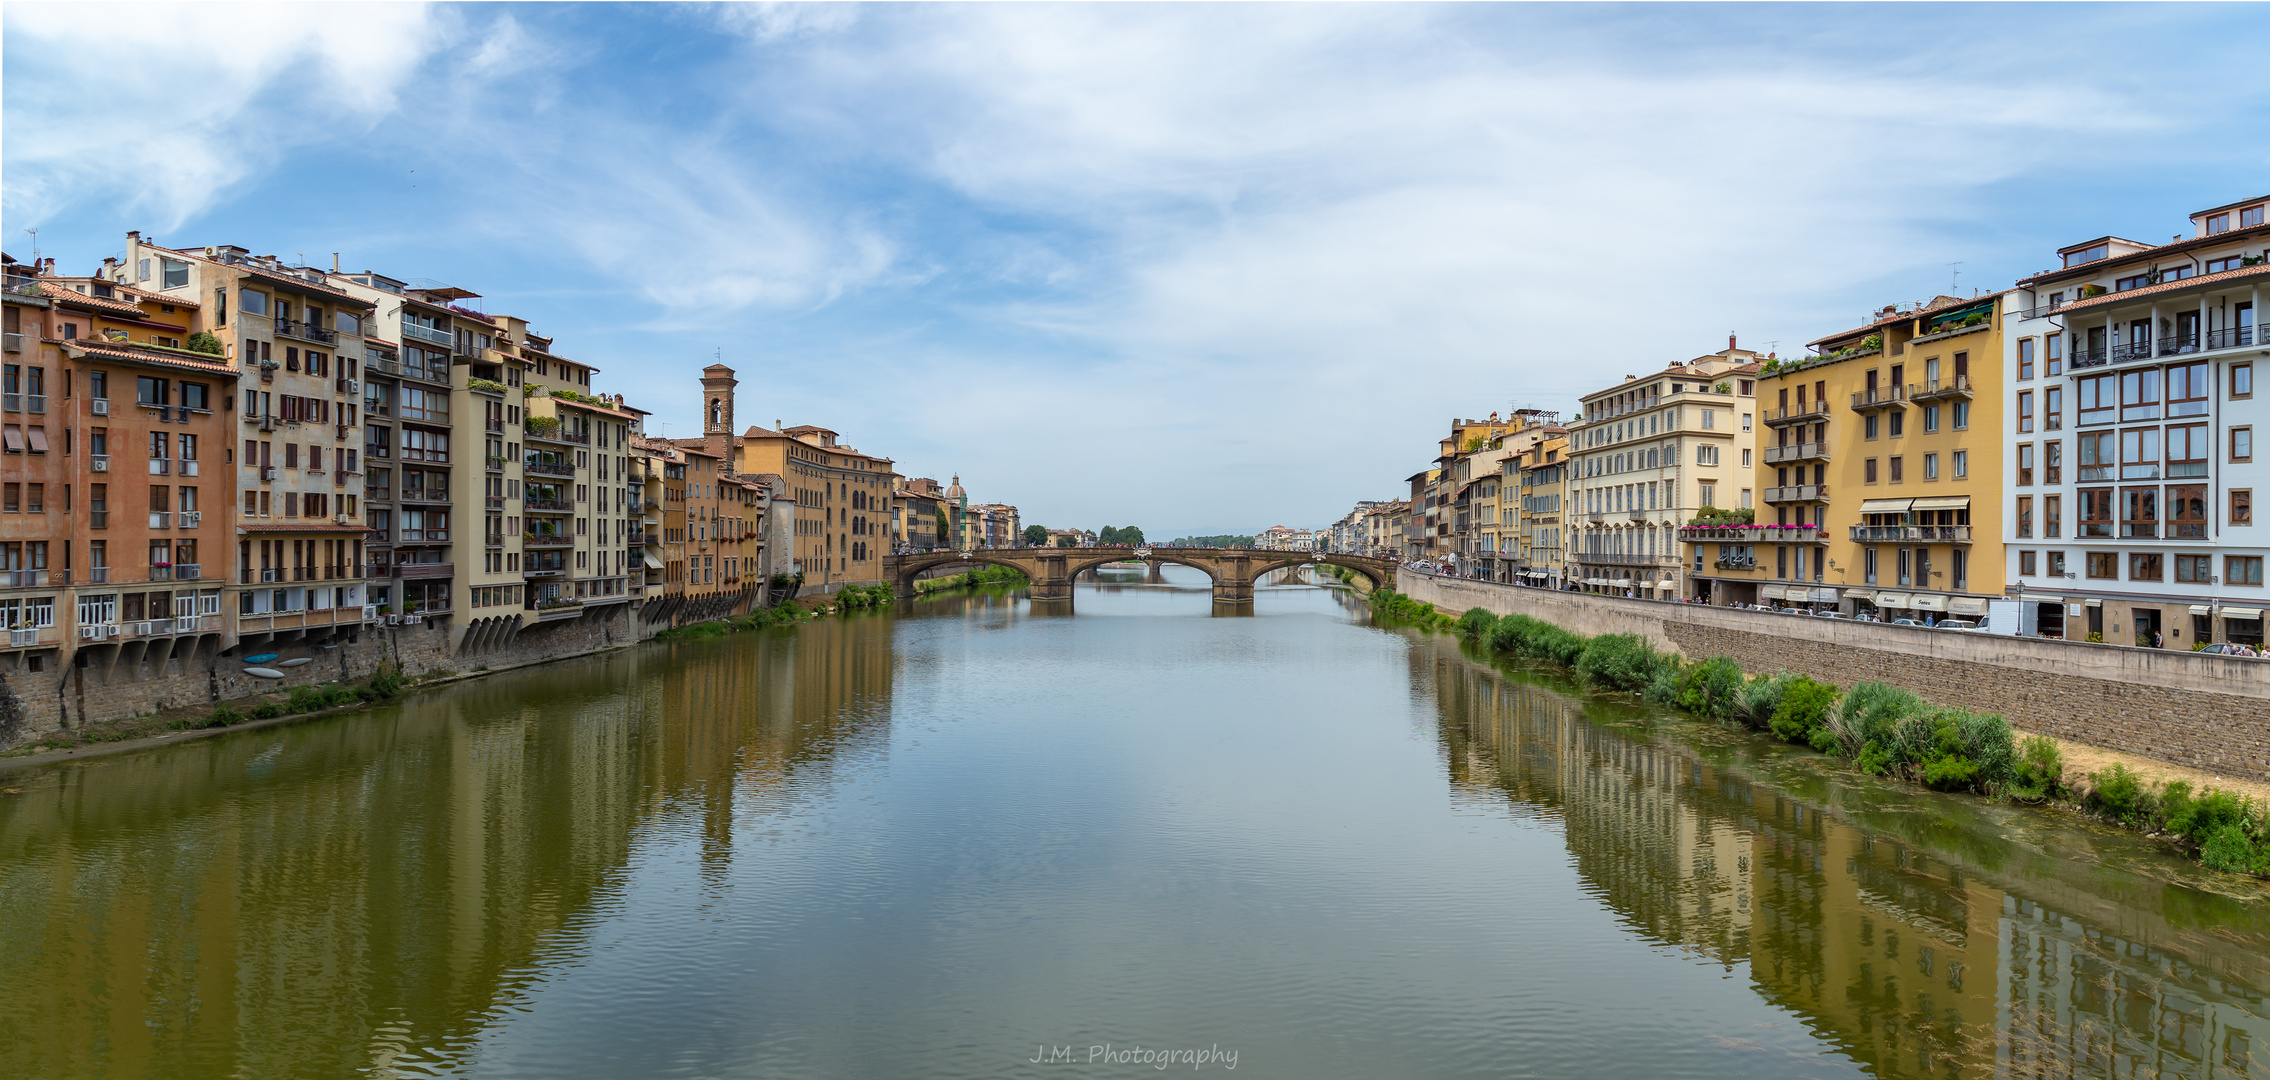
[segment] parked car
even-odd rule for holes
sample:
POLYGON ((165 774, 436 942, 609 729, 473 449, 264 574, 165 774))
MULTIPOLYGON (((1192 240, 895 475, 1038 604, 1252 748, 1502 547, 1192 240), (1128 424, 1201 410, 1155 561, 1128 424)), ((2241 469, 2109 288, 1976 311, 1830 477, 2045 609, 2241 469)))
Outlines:
POLYGON ((1984 619, 1976 621, 1956 618, 1939 620, 1938 627, 1943 629, 1966 630, 1982 629, 1984 625, 1984 619))
POLYGON ((1898 618, 1890 621, 1889 625, 1923 628, 1925 624, 1918 620, 1910 618, 1898 618))
POLYGON ((2245 647, 2228 643, 2213 643, 2197 651, 2205 654, 2228 655, 2253 655, 2245 647))
POLYGON ((1814 613, 1817 617, 1826 618, 1845 618, 1847 617, 1843 612, 1831 609, 1824 609, 1814 613))

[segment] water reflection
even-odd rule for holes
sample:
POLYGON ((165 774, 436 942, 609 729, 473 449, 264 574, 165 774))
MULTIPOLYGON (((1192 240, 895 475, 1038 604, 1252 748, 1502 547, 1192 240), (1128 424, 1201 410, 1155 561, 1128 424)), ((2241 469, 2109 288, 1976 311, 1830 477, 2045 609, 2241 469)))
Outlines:
POLYGON ((887 729, 892 675, 888 618, 866 617, 621 654, 468 683, 415 698, 412 706, 3 779, 19 792, 0 800, 0 1033, 0 1076, 213 1076, 420 1075, 449 1070, 485 1026, 517 1009, 540 968, 575 962, 585 929, 612 909, 630 853, 655 830, 698 829, 705 881, 724 881, 735 815, 777 813, 846 760, 874 747, 887 729))
POLYGON ((1465 796, 1559 817, 1574 864, 1594 894, 1634 931, 1742 975, 1761 994, 1800 1013, 1814 1033, 1887 1076, 2164 1077, 2269 1076, 2270 913, 2259 894, 2235 898, 2135 872, 2150 862, 2166 877, 2202 877, 2131 837, 2092 833, 2047 813, 1925 796, 1837 772, 1819 759, 1633 707, 1580 697, 1548 673, 1493 669, 1438 638, 1413 651, 1414 679, 1435 689, 1452 782, 1465 796))

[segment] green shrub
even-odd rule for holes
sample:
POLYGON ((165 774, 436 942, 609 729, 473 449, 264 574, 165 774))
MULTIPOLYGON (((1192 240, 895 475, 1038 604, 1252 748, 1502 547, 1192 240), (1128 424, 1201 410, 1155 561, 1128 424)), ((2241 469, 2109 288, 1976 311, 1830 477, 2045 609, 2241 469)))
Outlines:
POLYGON ((2231 792, 2210 788, 2194 799, 2188 783, 2179 781, 2166 784, 2160 797, 2160 814, 2165 830, 2182 837, 2191 844, 2203 847, 2206 841, 2226 827, 2243 827, 2250 815, 2247 802, 2231 792))
POLYGON ((1863 768, 1873 772, 1889 771, 1869 767, 1870 757, 1881 758, 1893 745, 1895 728, 1902 719, 1923 715, 1930 707, 1912 692, 1886 684, 1872 682, 1857 685, 1847 692, 1840 708, 1828 718, 1827 722, 1844 754, 1861 761, 1863 768), (1878 755, 1865 754, 1866 749, 1871 742, 1879 744, 1878 755))
POLYGON ((287 706, 282 702, 271 700, 264 700, 252 708, 249 715, 253 719, 268 719, 286 715, 288 711, 287 706))
POLYGON ((1674 704, 1688 712, 1716 719, 1732 719, 1746 682, 1738 665, 1729 657, 1715 657, 1687 668, 1678 678, 1674 704))
POLYGON ((318 686, 302 686, 291 689, 289 703, 290 711, 294 713, 312 712, 327 707, 330 702, 329 694, 326 688, 318 686))
POLYGON ((1656 651, 1650 643, 1637 634, 1609 634, 1596 637, 1583 647, 1574 665, 1578 673, 1598 686, 1615 691, 1634 693, 1644 690, 1671 661, 1670 657, 1656 651))
POLYGON ((367 688, 373 700, 389 700, 399 695, 404 689, 406 681, 398 671, 393 669, 384 669, 373 675, 369 681, 367 688))
POLYGON ((2250 840, 2243 829, 2237 824, 2227 824, 2214 831, 2201 847, 2200 861, 2209 868, 2228 872, 2261 874, 2270 873, 2270 848, 2259 847, 2250 840))
POLYGON ((2140 828, 2149 827, 2157 818, 2157 801, 2138 776, 2121 763, 2114 763, 2105 770, 2087 776, 2092 786, 2084 804, 2093 812, 2124 825, 2140 828))
POLYGON ((1741 690, 1734 712, 1734 717, 1753 729, 1768 730, 1772 718, 1777 711, 1789 685, 1796 677, 1785 672, 1753 678, 1741 690))
POLYGON ((202 725, 206 727, 221 727, 243 722, 245 714, 231 705, 224 703, 215 707, 202 725))
POLYGON ((2005 794, 2020 801, 2037 802, 2062 796, 2066 787, 2063 777, 2064 769, 2061 753, 2053 739, 2039 735, 2026 737, 2019 745, 2014 774, 2004 788, 2005 794))
POLYGON ((1460 633, 1482 640, 1486 640, 1487 633, 1498 621, 1494 614, 1482 607, 1474 607, 1465 612, 1458 621, 1458 629, 1460 633))
POLYGON ((1835 733, 1829 729, 1827 722, 1839 693, 1838 688, 1801 675, 1787 677, 1777 704, 1766 725, 1774 735, 1790 742, 1804 744, 1823 751, 1835 750, 1839 745, 1835 733))

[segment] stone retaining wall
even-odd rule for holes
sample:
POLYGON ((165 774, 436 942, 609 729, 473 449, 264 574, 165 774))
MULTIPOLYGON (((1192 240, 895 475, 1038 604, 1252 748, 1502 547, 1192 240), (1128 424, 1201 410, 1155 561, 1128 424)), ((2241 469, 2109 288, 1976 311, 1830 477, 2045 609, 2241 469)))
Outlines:
POLYGON ((1406 569, 1398 573, 1401 591, 1453 615, 1478 606, 1499 614, 1524 613, 1581 634, 1632 633, 1691 658, 1728 656, 1753 673, 1789 671, 1844 686, 1875 680, 1907 688, 1936 703, 1999 713, 2024 730, 2228 775, 2270 779, 2270 660, 1906 627, 1585 594, 1430 576, 1406 569))

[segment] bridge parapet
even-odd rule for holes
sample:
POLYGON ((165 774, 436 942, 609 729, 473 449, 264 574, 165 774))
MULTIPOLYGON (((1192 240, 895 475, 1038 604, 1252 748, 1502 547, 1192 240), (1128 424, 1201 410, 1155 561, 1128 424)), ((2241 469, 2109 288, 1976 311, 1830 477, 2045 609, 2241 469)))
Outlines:
POLYGON ((1024 548, 926 552, 887 556, 883 570, 904 598, 912 595, 915 576, 936 567, 960 564, 1004 565, 1023 572, 1031 582, 1031 597, 1036 600, 1070 600, 1074 577, 1109 562, 1144 561, 1155 567, 1166 562, 1189 566, 1209 574, 1216 603, 1248 604, 1253 601, 1255 583, 1265 574, 1285 567, 1322 563, 1345 567, 1368 577, 1376 588, 1393 588, 1396 564, 1387 560, 1343 554, 1208 548, 1024 548))

